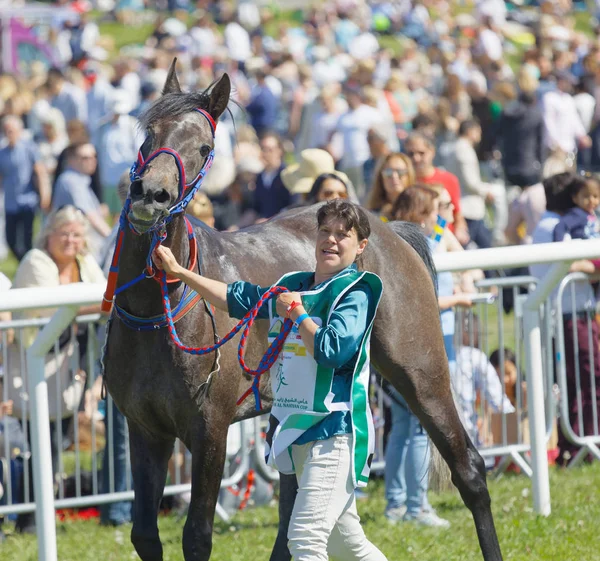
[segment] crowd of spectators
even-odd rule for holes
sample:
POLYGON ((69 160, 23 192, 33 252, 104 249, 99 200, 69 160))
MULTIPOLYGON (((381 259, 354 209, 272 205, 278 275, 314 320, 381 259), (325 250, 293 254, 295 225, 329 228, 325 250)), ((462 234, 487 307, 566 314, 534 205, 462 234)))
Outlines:
MULTIPOLYGON (((205 90, 226 71, 232 80, 232 100, 215 133, 215 162, 189 212, 220 230, 233 230, 268 219, 287 208, 340 197, 358 201, 385 220, 404 218, 420 196, 430 203, 411 214, 429 236, 435 232, 436 216, 443 215, 447 231, 442 252, 533 242, 542 227, 546 241, 599 235, 592 217, 599 202, 598 183, 573 184, 575 171, 600 172, 600 32, 591 26, 586 34, 576 29, 574 14, 582 6, 570 0, 532 2, 421 0, 403 1, 329 0, 286 16, 252 2, 170 0, 151 4, 142 0, 99 0, 93 5, 105 20, 114 18, 130 27, 153 16, 155 28, 143 44, 125 47, 113 58, 85 2, 60 2, 73 8, 72 14, 53 21, 49 42, 57 65, 48 69, 34 62, 25 74, 0 74, 0 221, 0 259, 11 253, 29 269, 45 248, 32 249, 35 218, 40 216, 50 237, 75 254, 76 234, 47 226, 47 219, 69 205, 86 217, 87 250, 104 269, 112 231, 123 201, 122 181, 146 135, 137 120, 159 95, 174 57, 181 86, 188 90, 205 90), (571 192, 562 208, 546 209, 546 197, 556 177, 568 177, 571 192), (560 238, 552 234, 562 215, 573 217, 560 221, 560 238)), ((472 277, 449 279, 439 297, 442 310, 471 305, 472 277)), ((455 362, 453 318, 445 332, 449 360, 455 362)), ((496 391, 495 406, 508 400, 496 391)), ((65 269, 65 283, 78 280, 65 269)))

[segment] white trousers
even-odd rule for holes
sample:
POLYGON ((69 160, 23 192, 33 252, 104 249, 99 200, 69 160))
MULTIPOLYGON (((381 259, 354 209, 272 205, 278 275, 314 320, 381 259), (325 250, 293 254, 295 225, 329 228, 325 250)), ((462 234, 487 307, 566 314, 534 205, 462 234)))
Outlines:
POLYGON ((351 472, 351 463, 352 435, 339 435, 326 440, 291 446, 298 484, 298 490, 288 532, 288 545, 294 561, 328 561, 329 556, 336 561, 387 561, 385 556, 365 537, 357 511, 351 472))

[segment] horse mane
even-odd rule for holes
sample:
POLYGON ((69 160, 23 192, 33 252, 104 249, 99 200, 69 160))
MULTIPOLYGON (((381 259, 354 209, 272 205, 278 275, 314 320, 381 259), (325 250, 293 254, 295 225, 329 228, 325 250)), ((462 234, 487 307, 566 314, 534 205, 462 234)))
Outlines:
POLYGON ((208 109, 210 97, 210 86, 205 91, 199 92, 168 93, 163 95, 154 102, 139 118, 140 125, 145 129, 149 128, 153 124, 162 119, 167 117, 172 119, 192 111, 197 108, 204 109, 208 109))

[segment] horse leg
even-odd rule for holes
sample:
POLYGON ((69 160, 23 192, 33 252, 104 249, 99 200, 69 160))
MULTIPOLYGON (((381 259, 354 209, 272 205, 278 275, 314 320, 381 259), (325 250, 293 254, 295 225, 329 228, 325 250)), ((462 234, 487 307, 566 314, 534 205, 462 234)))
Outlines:
POLYGON ((291 556, 288 547, 288 529, 291 516, 293 509, 298 487, 296 476, 280 474, 279 507, 279 519, 278 534, 271 554, 270 561, 291 561, 291 556))
POLYGON ((132 513, 133 526, 131 534, 131 540, 142 561, 163 561, 163 551, 159 536, 157 521, 158 512, 165 485, 169 458, 173 452, 174 439, 152 439, 131 421, 129 421, 129 432, 132 470, 135 497, 132 513))
POLYGON ((219 410, 219 406, 207 403, 203 411, 204 416, 193 420, 190 424, 192 430, 190 442, 192 455, 192 483, 191 498, 187 518, 183 532, 183 551, 185 561, 209 561, 212 549, 212 538, 214 518, 225 461, 226 451, 227 431, 232 417, 219 410))
MULTIPOLYGON (((438 345, 424 345, 430 352, 411 353, 408 348, 403 348, 404 358, 393 359, 388 355, 376 365, 381 373, 400 391, 451 469, 453 483, 458 489, 465 504, 473 516, 481 550, 485 561, 503 561, 494 523, 489 493, 487 488, 485 466, 482 458, 468 436, 459 418, 451 392, 448 365, 441 339, 438 345)), ((418 343, 411 348, 420 348, 418 343)))

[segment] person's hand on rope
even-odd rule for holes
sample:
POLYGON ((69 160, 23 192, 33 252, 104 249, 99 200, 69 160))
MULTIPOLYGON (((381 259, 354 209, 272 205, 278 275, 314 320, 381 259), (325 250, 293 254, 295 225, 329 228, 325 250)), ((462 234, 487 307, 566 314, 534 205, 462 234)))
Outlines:
POLYGON ((296 292, 286 292, 279 295, 276 302, 276 310, 279 316, 284 318, 289 317, 290 319, 294 320, 305 311, 302 305, 301 295, 296 292), (288 316, 288 309, 292 306, 294 302, 298 302, 300 304, 294 307, 290 311, 290 315, 288 316))
POLYGON ((153 253, 153 260, 157 268, 166 272, 166 273, 177 277, 182 268, 177 261, 171 250, 167 247, 160 245, 158 245, 153 253))

